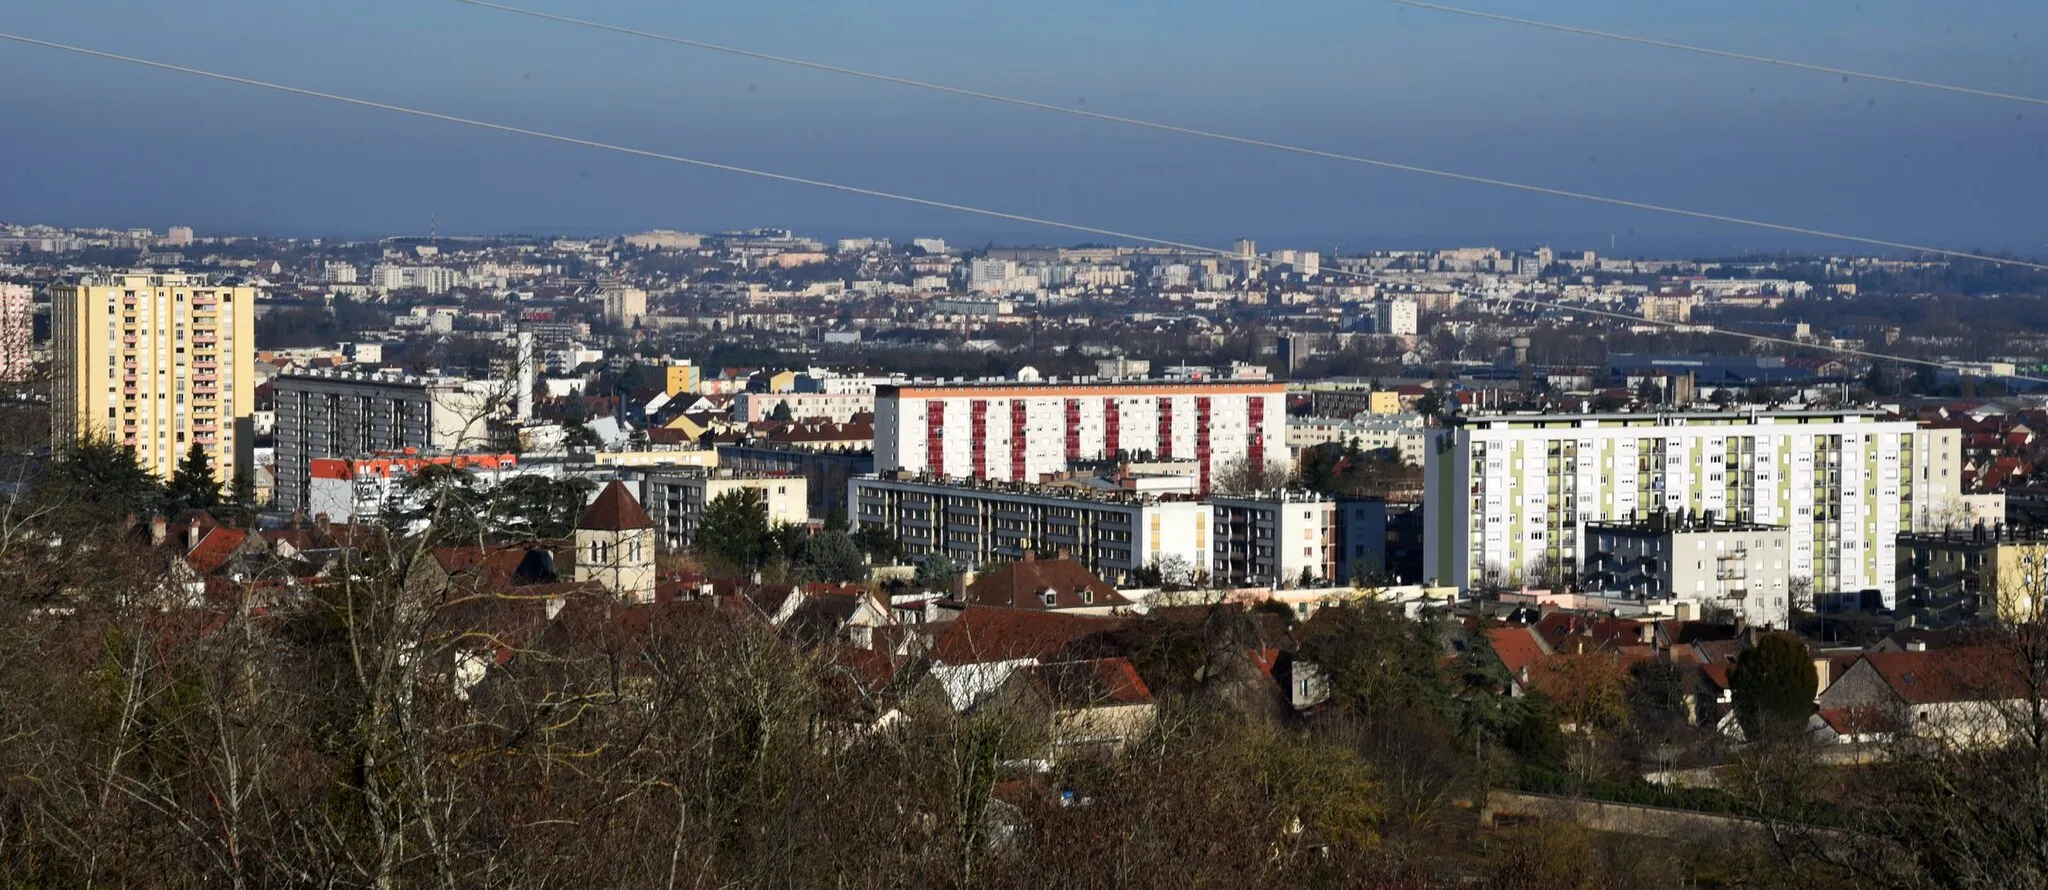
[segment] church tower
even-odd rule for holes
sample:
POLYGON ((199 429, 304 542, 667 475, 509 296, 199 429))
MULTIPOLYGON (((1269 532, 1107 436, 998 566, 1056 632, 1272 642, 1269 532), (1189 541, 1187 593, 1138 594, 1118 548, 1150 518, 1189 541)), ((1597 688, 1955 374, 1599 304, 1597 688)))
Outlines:
POLYGON ((610 482, 579 518, 574 537, 575 549, 573 579, 578 582, 597 581, 623 600, 631 602, 652 602, 656 585, 654 521, 622 483, 615 480, 610 482))

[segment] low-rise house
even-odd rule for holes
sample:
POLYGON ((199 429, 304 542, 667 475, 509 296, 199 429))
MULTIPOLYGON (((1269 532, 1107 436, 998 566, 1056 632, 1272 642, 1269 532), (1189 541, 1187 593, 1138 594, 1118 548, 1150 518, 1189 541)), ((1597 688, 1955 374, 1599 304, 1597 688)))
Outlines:
POLYGON ((1132 605, 1115 587, 1096 577, 1078 562, 1064 557, 1040 560, 1028 551, 1021 560, 1004 564, 977 577, 957 601, 961 607, 988 607, 1072 612, 1078 614, 1108 615, 1132 605))
POLYGON ((1819 696, 1818 706, 1824 720, 1838 733, 1864 738, 1910 736, 1964 748, 1997 744, 2048 716, 2029 706, 2025 664, 2016 650, 1994 644, 1961 648, 1866 653, 1819 696))
POLYGON ((1001 686, 1015 670, 1047 662, 1065 661, 1096 655, 1111 654, 1099 642, 1100 636, 1119 627, 1119 620, 1050 611, 996 608, 968 608, 952 621, 942 624, 929 650, 930 672, 956 710, 968 710, 1001 686))
POLYGON ((1152 727, 1155 705, 1151 691, 1127 657, 1104 658, 1032 665, 1014 671, 980 709, 1014 721, 1014 726, 1037 737, 1041 733, 1047 756, 1053 760, 1078 754, 1113 754, 1152 727))

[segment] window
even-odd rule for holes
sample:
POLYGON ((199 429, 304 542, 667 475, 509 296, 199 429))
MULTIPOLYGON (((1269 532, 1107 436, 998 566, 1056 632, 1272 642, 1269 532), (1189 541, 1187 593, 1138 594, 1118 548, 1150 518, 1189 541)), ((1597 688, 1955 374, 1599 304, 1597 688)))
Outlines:
POLYGON ((1049 589, 1042 594, 1042 600, 1044 605, 1049 608, 1056 605, 1056 592, 1049 589))

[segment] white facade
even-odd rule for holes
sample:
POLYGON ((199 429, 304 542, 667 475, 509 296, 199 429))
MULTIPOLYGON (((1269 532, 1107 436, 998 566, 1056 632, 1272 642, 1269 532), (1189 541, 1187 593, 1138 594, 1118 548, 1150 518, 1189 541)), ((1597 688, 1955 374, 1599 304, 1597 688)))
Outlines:
POLYGON ((461 274, 455 270, 436 266, 404 266, 380 263, 373 267, 369 282, 372 287, 385 291, 418 288, 430 294, 443 293, 461 283, 461 274))
POLYGON ((1389 301, 1371 304, 1374 333, 1402 336, 1415 336, 1418 332, 1418 308, 1415 301, 1407 299, 1397 299, 1389 301))
POLYGON ((1425 576, 1456 586, 1516 584, 1534 578, 1574 579, 1586 523, 1641 520, 1660 512, 1788 527, 1790 577, 1811 580, 1816 593, 1878 589, 1888 605, 1894 596, 1896 536, 1913 528, 1914 511, 1923 496, 1914 464, 1920 430, 1911 422, 1881 421, 1866 413, 1780 413, 1663 415, 1511 415, 1478 417, 1436 434, 1426 462, 1425 576))
POLYGON ((1727 610, 1754 626, 1788 629, 1791 604, 1790 534, 1784 527, 1699 521, 1693 522, 1606 524, 1589 525, 1585 564, 1589 588, 1624 592, 1649 599, 1675 599, 1727 610))
POLYGON ((636 326, 647 313, 647 292, 641 288, 626 286, 606 287, 600 294, 606 321, 628 327, 636 326))
POLYGON ((0 381, 26 380, 33 367, 33 329, 34 307, 32 290, 26 285, 0 282, 0 381))
POLYGON ((1045 475, 1066 470, 1071 462, 1114 459, 1119 453, 1197 462, 1201 490, 1216 473, 1239 459, 1261 463, 1286 456, 1285 383, 1229 381, 1202 383, 890 386, 877 390, 876 407, 876 470, 1032 483, 1045 475))
POLYGON ((1213 578, 1221 584, 1294 586, 1305 577, 1322 582, 1338 576, 1337 504, 1319 495, 1290 492, 1277 492, 1264 496, 1211 498, 1209 505, 1213 514, 1213 578))

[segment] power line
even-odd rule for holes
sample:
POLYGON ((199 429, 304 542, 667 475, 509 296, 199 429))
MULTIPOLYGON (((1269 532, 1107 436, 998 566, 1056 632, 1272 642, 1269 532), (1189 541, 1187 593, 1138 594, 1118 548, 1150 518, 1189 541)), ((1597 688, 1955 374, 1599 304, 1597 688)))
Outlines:
POLYGON ((2046 264, 1780 223, 1526 183, 1296 145, 1060 105, 751 50, 480 0, 455 0, 464 4, 550 21, 823 72, 859 78, 906 87, 1175 134, 1457 181, 1611 206, 1831 240, 2048 271, 2046 264))
MULTIPOLYGON (((305 88, 1 32, 0 39, 85 56, 311 98, 554 142, 856 195, 1171 248, 1225 259, 1273 259, 1270 255, 1250 254, 1180 241, 826 181, 620 145, 305 88)), ((1810 344, 1788 338, 1708 327, 1700 332, 1854 356, 1957 370, 1970 370, 1960 363, 1906 357, 1830 345, 1810 344)), ((1459 295, 1674 328, 1701 327, 1635 317, 1617 311, 1564 305, 1527 297, 1488 294, 1469 289, 1459 295)), ((1330 272, 1370 281, 1405 283, 1389 273, 1333 267, 1330 272)), ((2002 374, 2002 378, 2048 384, 2048 378, 2002 374)))
POLYGON ((1598 30, 1416 0, 1385 0, 1399 5, 1613 41, 1635 44, 1806 71, 1985 98, 2048 106, 2048 99, 2037 97, 1821 65, 1774 57, 1723 50, 1658 39, 1598 30))

